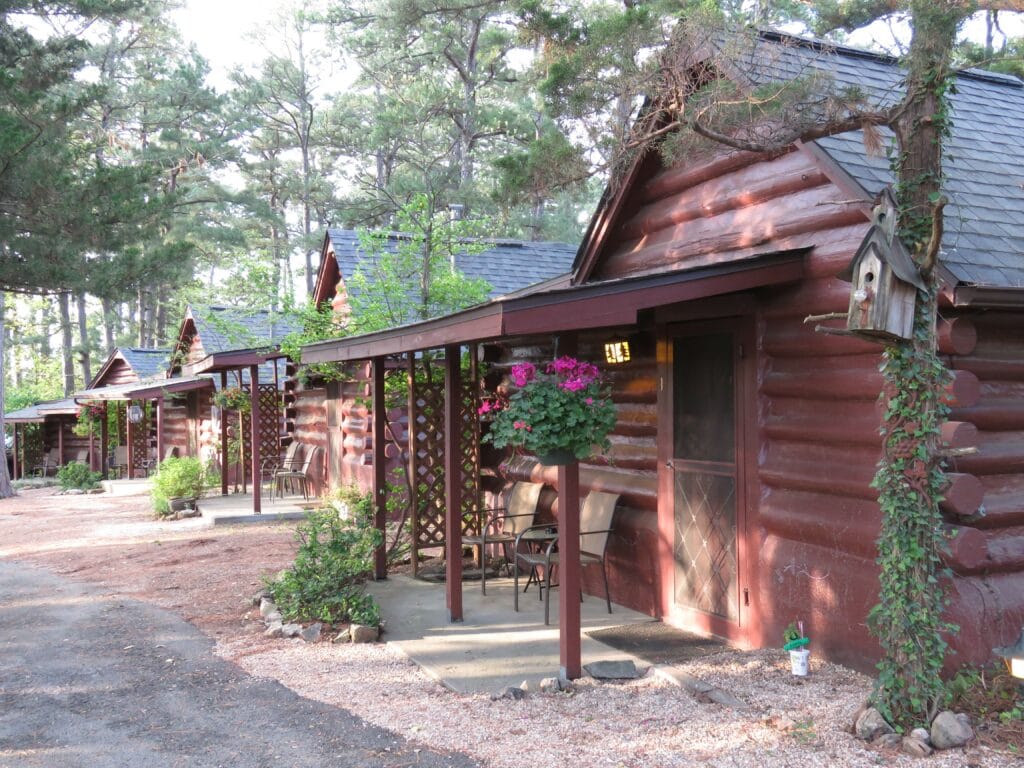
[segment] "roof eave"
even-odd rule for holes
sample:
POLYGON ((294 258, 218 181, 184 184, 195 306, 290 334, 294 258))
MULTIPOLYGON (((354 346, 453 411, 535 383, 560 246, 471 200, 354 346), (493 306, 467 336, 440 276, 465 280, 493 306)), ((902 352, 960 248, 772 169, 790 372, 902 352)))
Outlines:
POLYGON ((1020 310, 1024 310, 1024 286, 1010 287, 975 285, 960 285, 955 288, 953 303, 957 307, 1020 310))

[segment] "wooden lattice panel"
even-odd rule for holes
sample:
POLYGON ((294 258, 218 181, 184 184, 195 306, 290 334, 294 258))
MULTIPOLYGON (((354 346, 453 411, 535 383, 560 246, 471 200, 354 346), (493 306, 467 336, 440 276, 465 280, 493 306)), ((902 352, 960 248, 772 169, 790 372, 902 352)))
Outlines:
MULTIPOLYGON (((421 381, 415 383, 411 399, 410 427, 411 465, 417 481, 413 522, 414 550, 444 545, 446 538, 445 512, 446 508, 445 477, 444 410, 444 383, 427 384, 421 381)), ((462 506, 463 534, 473 532, 480 501, 479 453, 478 382, 466 377, 462 393, 460 413, 462 429, 459 463, 462 476, 462 506)))
POLYGON ((444 438, 444 385, 428 385, 420 382, 415 384, 411 400, 414 410, 410 417, 410 427, 416 488, 416 508, 414 512, 414 541, 417 549, 443 545, 445 538, 444 438))
POLYGON ((144 407, 142 420, 136 424, 132 424, 131 435, 132 442, 131 447, 132 465, 135 470, 141 470, 145 467, 146 463, 149 458, 149 449, 150 445, 149 434, 149 420, 147 411, 144 407))
POLYGON ((281 412, 281 403, 279 391, 274 384, 259 384, 259 435, 261 460, 265 462, 269 458, 278 456, 280 452, 281 412))

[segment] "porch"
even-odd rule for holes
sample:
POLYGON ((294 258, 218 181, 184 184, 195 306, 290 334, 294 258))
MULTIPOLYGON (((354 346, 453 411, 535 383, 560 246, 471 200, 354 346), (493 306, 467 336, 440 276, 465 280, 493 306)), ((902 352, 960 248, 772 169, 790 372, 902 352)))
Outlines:
POLYGON ((254 512, 254 501, 252 493, 234 493, 226 495, 210 495, 199 500, 196 505, 204 520, 215 526, 220 525, 293 521, 305 519, 309 510, 317 505, 296 497, 273 500, 262 508, 261 512, 254 512))
MULTIPOLYGON (((520 612, 513 612, 513 584, 510 578, 488 579, 486 595, 481 594, 478 581, 465 583, 463 591, 464 621, 450 622, 444 586, 413 579, 403 575, 389 575, 388 579, 369 583, 368 590, 380 603, 386 630, 382 638, 448 688, 459 693, 489 693, 527 681, 534 692, 543 678, 558 676, 560 666, 559 627, 554 621, 549 627, 543 624, 543 602, 537 599, 535 586, 520 598, 520 612)), ((586 596, 580 607, 581 651, 583 665, 598 661, 631 659, 641 670, 651 665, 636 657, 592 639, 587 633, 612 627, 658 621, 648 616, 614 604, 610 615, 601 597, 586 596)), ((551 596, 553 617, 558 615, 561 590, 555 589, 551 596)))

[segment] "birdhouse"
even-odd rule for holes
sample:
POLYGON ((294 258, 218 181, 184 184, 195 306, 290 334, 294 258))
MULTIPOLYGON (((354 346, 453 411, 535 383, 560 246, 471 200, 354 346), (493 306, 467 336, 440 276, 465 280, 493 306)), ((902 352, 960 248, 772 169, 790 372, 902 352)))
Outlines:
POLYGON ((873 223, 846 270, 839 277, 852 283, 847 318, 847 331, 874 340, 908 339, 912 338, 916 293, 918 289, 924 290, 926 286, 909 252, 895 234, 897 212, 896 203, 891 191, 887 187, 873 211, 873 223))

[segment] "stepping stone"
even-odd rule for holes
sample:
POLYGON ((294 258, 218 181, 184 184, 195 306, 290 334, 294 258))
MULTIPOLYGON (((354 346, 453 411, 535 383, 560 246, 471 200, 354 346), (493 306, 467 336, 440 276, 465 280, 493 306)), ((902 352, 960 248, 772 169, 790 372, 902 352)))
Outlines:
POLYGON ((593 662, 584 666, 584 668, 590 676, 596 679, 618 680, 619 679, 637 679, 641 676, 633 661, 629 660, 616 660, 614 661, 603 661, 593 662))

